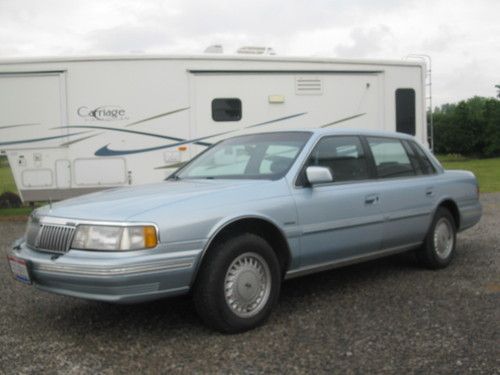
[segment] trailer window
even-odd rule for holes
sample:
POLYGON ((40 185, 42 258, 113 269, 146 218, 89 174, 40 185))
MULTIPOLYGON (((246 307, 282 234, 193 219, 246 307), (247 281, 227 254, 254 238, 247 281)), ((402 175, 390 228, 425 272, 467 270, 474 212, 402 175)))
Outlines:
POLYGON ((413 89, 402 88, 396 90, 395 98, 396 102, 396 131, 399 132, 414 135, 416 134, 415 104, 415 90, 413 89))
POLYGON ((241 120, 242 116, 242 104, 240 99, 236 98, 217 98, 212 100, 212 116, 213 120, 218 122, 227 121, 237 121, 241 120))

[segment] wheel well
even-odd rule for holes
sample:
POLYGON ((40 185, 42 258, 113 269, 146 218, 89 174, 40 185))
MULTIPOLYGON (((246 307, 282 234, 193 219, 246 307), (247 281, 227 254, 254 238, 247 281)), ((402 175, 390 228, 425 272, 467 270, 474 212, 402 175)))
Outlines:
POLYGON ((263 219, 253 218, 246 218, 238 220, 227 225, 221 230, 216 235, 210 243, 206 251, 205 255, 218 244, 229 238, 245 233, 252 233, 261 237, 268 242, 273 249, 277 256, 283 276, 290 265, 291 257, 290 250, 286 239, 280 229, 279 229, 273 224, 263 219))
POLYGON ((454 219, 457 230, 460 228, 460 216, 458 208, 456 204, 453 200, 449 199, 446 200, 440 203, 439 207, 443 207, 447 209, 452 215, 454 219))

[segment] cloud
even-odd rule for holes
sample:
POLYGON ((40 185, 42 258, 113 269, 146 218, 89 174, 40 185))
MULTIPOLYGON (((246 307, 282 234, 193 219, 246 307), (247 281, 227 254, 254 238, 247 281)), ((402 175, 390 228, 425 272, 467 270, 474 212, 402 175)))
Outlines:
POLYGON ((439 53, 451 48, 454 48, 458 42, 466 36, 466 34, 456 32, 456 31, 452 26, 443 24, 439 26, 436 34, 431 36, 424 39, 422 43, 422 49, 434 53, 439 53))
POLYGON ((370 56, 372 57, 377 54, 383 49, 385 45, 390 44, 394 41, 394 36, 389 27, 384 25, 378 25, 380 26, 367 28, 358 27, 353 29, 350 33, 351 43, 349 44, 341 44, 336 46, 334 50, 337 56, 342 57, 353 57, 357 58, 370 56))
POLYGON ((43 0, 0 0, 0 58, 39 55, 81 55, 137 52, 150 53, 201 53, 209 44, 222 43, 226 52, 233 52, 242 45, 270 45, 281 55, 382 58, 399 59, 411 53, 426 53, 432 55, 436 102, 440 103, 469 97, 475 95, 495 95, 493 86, 500 81, 498 70, 500 63, 500 24, 497 19, 500 12, 500 0, 379 0, 246 0, 206 0, 202 2, 193 0, 43 0))
POLYGON ((96 52, 105 53, 114 53, 141 52, 158 47, 170 44, 173 40, 170 35, 157 27, 137 26, 120 25, 112 28, 92 31, 86 34, 85 40, 88 45, 88 49, 96 52))

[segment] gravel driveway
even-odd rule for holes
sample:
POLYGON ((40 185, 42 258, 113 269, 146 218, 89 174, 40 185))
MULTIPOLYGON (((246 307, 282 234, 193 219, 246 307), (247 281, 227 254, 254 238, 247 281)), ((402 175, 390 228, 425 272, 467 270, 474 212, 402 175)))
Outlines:
MULTIPOLYGON (((237 335, 223 335, 206 329, 196 315, 188 298, 179 298, 137 305, 123 306, 81 300, 44 293, 12 280, 4 254, 0 256, 0 373, 162 373, 180 372, 211 373, 366 373, 425 374, 500 373, 500 274, 499 270, 500 230, 500 194, 482 194, 484 216, 479 225, 459 235, 456 258, 449 268, 439 271, 421 270, 410 253, 288 281, 284 284, 279 304, 266 325, 253 331, 237 335)), ((2 254, 12 241, 23 234, 24 222, 0 222, 0 245, 2 254)))

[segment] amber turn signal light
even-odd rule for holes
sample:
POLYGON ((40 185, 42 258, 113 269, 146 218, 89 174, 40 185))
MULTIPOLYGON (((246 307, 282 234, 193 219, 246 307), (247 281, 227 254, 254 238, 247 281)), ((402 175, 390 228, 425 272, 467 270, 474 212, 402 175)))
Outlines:
POLYGON ((155 248, 158 242, 156 228, 153 226, 145 226, 144 229, 144 242, 145 248, 155 248))

